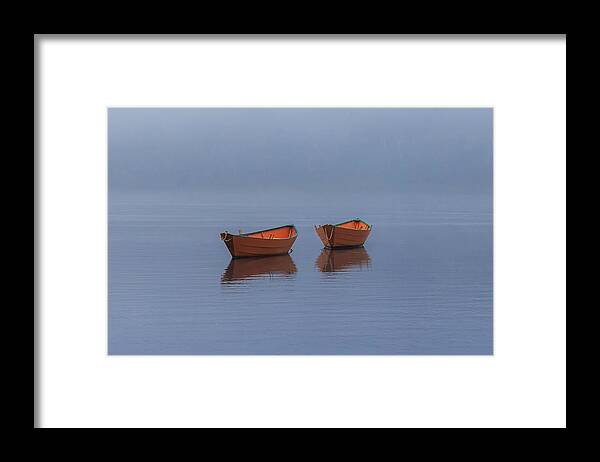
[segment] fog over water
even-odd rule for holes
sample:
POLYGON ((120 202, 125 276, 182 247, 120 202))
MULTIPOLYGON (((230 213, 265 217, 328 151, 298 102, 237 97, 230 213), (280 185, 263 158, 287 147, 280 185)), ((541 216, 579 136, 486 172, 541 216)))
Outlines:
POLYGON ((135 109, 109 108, 109 186, 111 191, 271 191, 275 187, 293 190, 327 191, 360 188, 365 191, 492 193, 492 109, 164 109, 135 109))

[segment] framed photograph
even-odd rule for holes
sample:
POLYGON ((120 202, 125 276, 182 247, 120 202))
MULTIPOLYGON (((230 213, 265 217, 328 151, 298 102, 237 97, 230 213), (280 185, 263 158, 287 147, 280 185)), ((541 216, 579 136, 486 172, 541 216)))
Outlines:
POLYGON ((162 36, 40 36, 35 37, 36 228, 35 385, 35 427, 353 427, 423 428, 566 427, 566 36, 162 36))

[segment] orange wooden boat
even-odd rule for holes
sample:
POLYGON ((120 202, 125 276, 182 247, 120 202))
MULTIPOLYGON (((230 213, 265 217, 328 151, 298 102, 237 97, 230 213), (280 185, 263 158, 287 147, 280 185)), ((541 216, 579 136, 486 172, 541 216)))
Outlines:
POLYGON ((297 237, 297 231, 294 225, 286 225, 280 227, 263 230, 250 233, 239 234, 235 235, 225 231, 220 234, 221 238, 234 258, 243 257, 251 257, 281 255, 286 254, 290 251, 297 237))
POLYGON ((316 232, 326 248, 333 249, 337 248, 358 247, 363 245, 367 239, 372 228, 369 224, 357 218, 352 220, 333 225, 327 224, 315 227, 316 232))
POLYGON ((319 271, 327 273, 334 272, 344 272, 369 269, 371 265, 371 260, 367 250, 363 247, 357 247, 359 248, 323 249, 316 261, 315 265, 319 271))
POLYGON ((277 276, 285 277, 296 273, 297 269, 292 259, 289 254, 269 257, 247 258, 232 258, 228 266, 222 275, 221 282, 224 283, 235 282, 266 277, 277 276))

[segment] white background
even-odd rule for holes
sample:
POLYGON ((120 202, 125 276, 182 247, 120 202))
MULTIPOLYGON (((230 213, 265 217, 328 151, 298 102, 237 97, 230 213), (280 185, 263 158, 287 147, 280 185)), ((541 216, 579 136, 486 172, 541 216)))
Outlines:
POLYGON ((304 426, 483 427, 526 426, 566 426, 566 41, 563 36, 551 39, 470 39, 426 38, 270 40, 195 38, 109 39, 38 37, 39 121, 41 182, 40 243, 40 404, 38 427, 304 426), (494 106, 494 308, 495 356, 466 357, 453 356, 339 357, 107 356, 107 159, 106 120, 108 106, 494 106))

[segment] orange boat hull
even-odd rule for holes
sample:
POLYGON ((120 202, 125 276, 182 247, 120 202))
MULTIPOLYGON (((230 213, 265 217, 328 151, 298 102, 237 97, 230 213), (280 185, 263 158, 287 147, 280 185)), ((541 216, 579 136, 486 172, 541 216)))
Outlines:
POLYGON ((361 220, 353 220, 335 225, 328 224, 315 227, 316 232, 325 247, 330 249, 339 248, 345 248, 363 246, 370 234, 371 226, 361 220))
POLYGON ((233 235, 226 231, 221 233, 221 237, 233 258, 246 257, 255 257, 281 255, 289 253, 297 237, 297 232, 293 225, 276 228, 245 234, 233 235))

